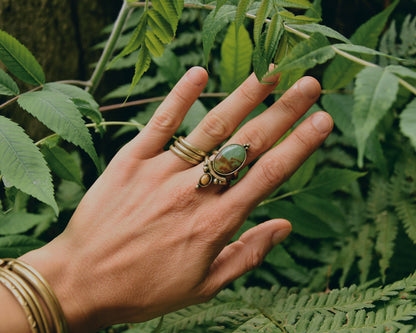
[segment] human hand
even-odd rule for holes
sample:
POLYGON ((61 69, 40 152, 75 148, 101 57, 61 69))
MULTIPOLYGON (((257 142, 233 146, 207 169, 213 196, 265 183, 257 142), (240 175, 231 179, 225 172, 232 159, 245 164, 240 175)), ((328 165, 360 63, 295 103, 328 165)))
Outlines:
MULTIPOLYGON (((266 111, 243 126, 227 143, 250 144, 246 164, 260 158, 240 181, 228 188, 213 184, 206 188, 194 188, 203 172, 201 165, 193 166, 169 151, 163 149, 178 128, 187 111, 202 91, 207 81, 207 73, 202 68, 196 67, 188 71, 160 106, 151 120, 142 132, 118 152, 102 175, 90 189, 82 200, 65 231, 53 241, 41 249, 26 254, 21 259, 34 267, 49 281, 63 308, 71 330, 75 332, 89 332, 111 324, 122 322, 144 321, 188 305, 207 301, 231 281, 257 266, 272 247, 285 239, 291 229, 290 222, 283 220, 274 220, 263 223, 244 233, 236 243, 228 243, 254 208, 293 173, 321 144, 331 131, 333 123, 329 115, 323 112, 316 113, 304 121, 276 147, 272 147, 310 107, 319 98, 320 88, 316 80, 306 77, 300 80, 266 111)), ((252 74, 240 87, 209 113, 187 138, 190 143, 204 151, 211 151, 229 137, 245 117, 277 86, 277 82, 266 84, 260 84, 252 74)))

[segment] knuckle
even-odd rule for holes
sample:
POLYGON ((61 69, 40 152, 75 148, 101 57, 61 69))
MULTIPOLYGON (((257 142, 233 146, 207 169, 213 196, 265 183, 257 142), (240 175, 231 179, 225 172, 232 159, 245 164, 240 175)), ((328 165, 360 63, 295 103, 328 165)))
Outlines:
POLYGON ((309 136, 303 134, 297 131, 293 131, 295 132, 292 132, 293 137, 296 142, 297 146, 300 146, 301 150, 303 148, 307 148, 309 151, 310 144, 311 146, 311 141, 307 139, 309 136))
POLYGON ((291 99, 285 98, 284 96, 279 99, 280 110, 292 117, 297 119, 299 117, 298 112, 298 111, 293 100, 291 99))
POLYGON ((253 248, 249 253, 249 254, 246 258, 246 271, 249 271, 255 268, 260 266, 262 264, 264 257, 262 252, 257 248, 253 248))
POLYGON ((260 166, 259 177, 259 181, 263 187, 269 188, 274 187, 282 182, 286 178, 287 172, 287 168, 285 164, 282 159, 271 158, 267 158, 263 161, 261 161, 260 166))
POLYGON ((225 121, 217 114, 217 113, 213 112, 212 113, 208 113, 208 115, 206 116, 201 124, 201 129, 205 134, 206 135, 212 138, 216 139, 220 138, 221 140, 229 135, 229 127, 225 121))
POLYGON ((241 94, 242 98, 249 102, 251 105, 257 104, 258 101, 256 99, 253 93, 249 88, 247 85, 243 84, 239 90, 239 94, 241 94))
POLYGON ((249 143, 250 147, 249 151, 254 155, 258 155, 260 153, 264 151, 264 147, 266 146, 267 142, 268 141, 264 131, 263 131, 257 127, 248 127, 250 128, 243 129, 241 132, 241 138, 239 139, 242 144, 249 143))
POLYGON ((172 129, 176 129, 180 124, 179 123, 180 120, 179 117, 175 117, 169 112, 165 110, 165 111, 156 113, 151 122, 154 127, 163 132, 168 131, 170 132, 172 129))

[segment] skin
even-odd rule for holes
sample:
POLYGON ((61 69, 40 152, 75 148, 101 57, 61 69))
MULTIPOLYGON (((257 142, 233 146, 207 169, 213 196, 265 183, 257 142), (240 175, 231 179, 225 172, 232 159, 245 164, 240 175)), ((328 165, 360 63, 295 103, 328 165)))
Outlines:
MULTIPOLYGON (((163 148, 178 128, 187 111, 205 87, 208 79, 206 71, 199 67, 193 67, 185 74, 158 109, 146 128, 118 152, 105 171, 83 198, 65 231, 54 240, 42 248, 28 253, 20 258, 39 271, 51 285, 61 304, 72 332, 91 332, 114 323, 144 321, 180 308, 208 300, 231 281, 259 265, 271 248, 286 238, 292 229, 288 221, 278 219, 265 222, 244 233, 239 240, 230 244, 229 241, 258 203, 284 182, 322 143, 332 130, 332 118, 325 112, 317 112, 305 120, 277 146, 272 147, 314 103, 320 95, 320 84, 314 79, 306 76, 300 80, 266 111, 243 126, 227 143, 249 144, 247 164, 262 155, 240 182, 229 188, 214 185, 201 189, 194 188, 202 173, 202 165, 194 166, 163 148)), ((260 84, 252 74, 243 84, 206 116, 187 138, 189 142, 203 150, 210 151, 226 140, 246 116, 277 86, 278 77, 268 78, 269 84, 260 84)), ((7 306, 7 312, 0 311, 0 331, 27 332, 28 326, 19 305, 4 287, 0 285, 0 308, 7 306)))

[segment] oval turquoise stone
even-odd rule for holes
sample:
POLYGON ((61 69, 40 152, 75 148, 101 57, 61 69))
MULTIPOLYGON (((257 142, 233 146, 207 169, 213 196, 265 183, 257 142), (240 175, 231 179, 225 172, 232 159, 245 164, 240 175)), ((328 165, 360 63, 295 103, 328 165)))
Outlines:
POLYGON ((236 144, 232 144, 225 147, 221 149, 215 158, 213 162, 213 167, 216 172, 221 175, 229 175, 235 172, 242 166, 246 159, 246 149, 241 145, 236 144))

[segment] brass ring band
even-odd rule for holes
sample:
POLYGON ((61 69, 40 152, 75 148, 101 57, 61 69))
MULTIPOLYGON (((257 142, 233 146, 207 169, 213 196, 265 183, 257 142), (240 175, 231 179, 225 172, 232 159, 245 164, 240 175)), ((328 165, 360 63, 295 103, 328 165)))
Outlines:
POLYGON ((173 153, 182 159, 194 165, 201 163, 208 154, 187 142, 183 137, 179 137, 169 148, 173 153))
POLYGON ((200 161, 196 160, 193 158, 184 153, 173 145, 170 145, 169 149, 176 155, 182 159, 194 165, 196 165, 200 163, 200 161))
POLYGON ((178 141, 189 150, 202 157, 201 161, 202 159, 203 161, 204 157, 208 155, 209 154, 205 152, 192 145, 187 141, 186 141, 184 137, 183 138, 182 136, 178 138, 178 141))

